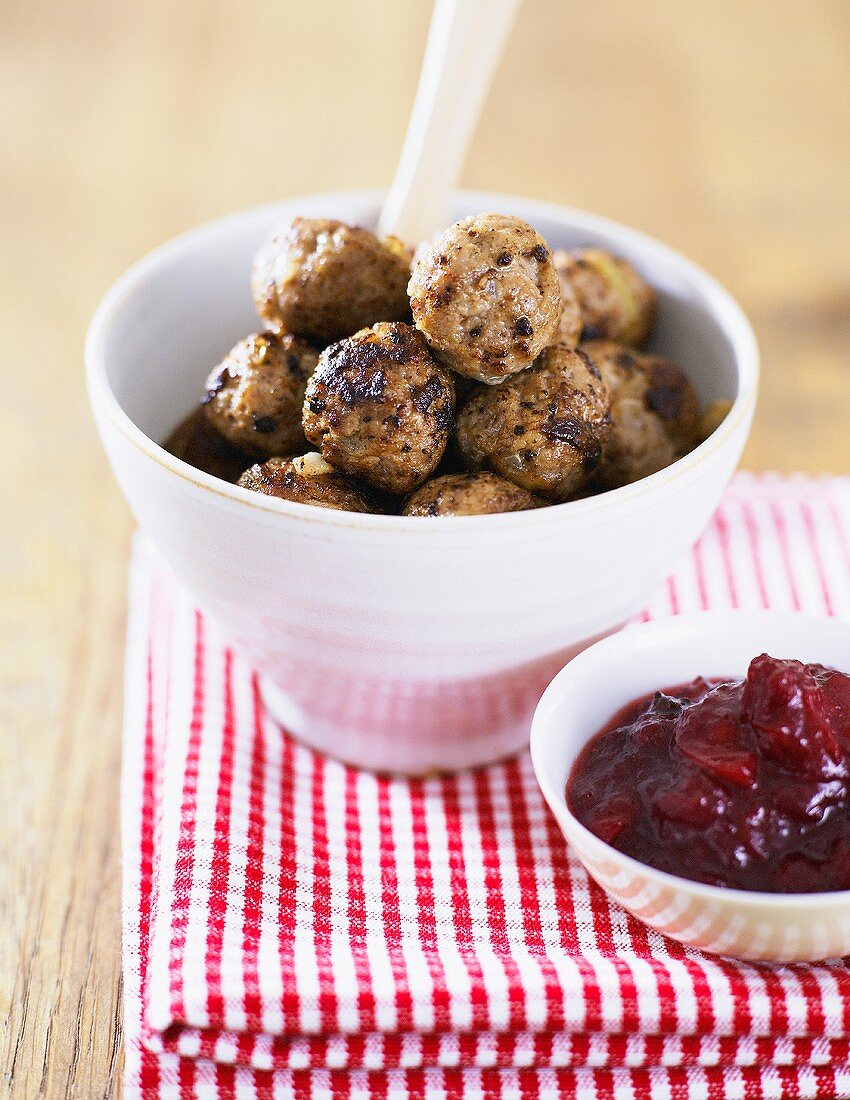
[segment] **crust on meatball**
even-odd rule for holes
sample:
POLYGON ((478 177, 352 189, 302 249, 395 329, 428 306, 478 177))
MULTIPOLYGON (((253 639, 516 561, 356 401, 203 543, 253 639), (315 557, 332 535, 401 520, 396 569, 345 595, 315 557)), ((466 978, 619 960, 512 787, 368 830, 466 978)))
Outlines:
POLYGON ((450 227, 417 253, 409 286, 414 323, 424 335, 439 361, 457 373, 491 385, 530 366, 543 349, 555 339, 562 313, 562 299, 557 275, 547 242, 529 225, 517 217, 490 213, 467 218, 450 227))
POLYGON ((313 451, 304 455, 292 458, 272 457, 262 464, 256 464, 242 474, 238 483, 242 487, 274 497, 331 509, 368 513, 373 511, 364 496, 318 454, 313 451))
POLYGON ((406 502, 403 511, 404 516, 462 516, 519 511, 532 509, 542 506, 543 502, 538 500, 528 491, 493 473, 482 471, 475 473, 452 474, 433 478, 413 493, 406 502))
POLYGON ((684 373, 672 362, 657 356, 642 355, 616 342, 597 340, 582 345, 598 367, 612 395, 611 415, 612 423, 597 476, 601 485, 610 488, 631 483, 664 468, 695 444, 699 420, 699 404, 694 390, 684 373))
POLYGON ((235 483, 252 460, 252 456, 235 447, 215 431, 208 421, 202 407, 198 407, 176 427, 162 445, 167 452, 202 471, 227 482, 235 483))
POLYGON ((255 304, 260 317, 279 329, 326 344, 380 321, 405 320, 410 314, 406 287, 410 273, 410 252, 395 237, 380 241, 372 232, 334 220, 315 218, 296 218, 278 229, 258 252, 253 265, 252 286, 255 304))
POLYGON ((307 381, 318 363, 318 352, 302 339, 286 334, 265 332, 246 337, 236 345, 207 378, 203 401, 207 419, 221 435, 250 455, 263 458, 296 451, 306 445, 301 422, 301 413, 307 381))
POLYGON ((454 387, 451 375, 435 362, 421 333, 404 323, 379 323, 325 349, 306 390, 302 422, 308 438, 334 467, 390 493, 408 493, 428 478, 439 464, 451 431, 454 409, 454 387))
POLYGON ((487 467, 523 488, 555 500, 565 500, 582 488, 598 465, 610 426, 610 395, 593 361, 584 352, 554 344, 527 370, 494 387, 478 387, 459 414, 456 435, 458 447, 467 466, 472 469, 487 467))
POLYGON ((562 285, 569 284, 578 300, 582 322, 582 335, 584 339, 607 338, 636 347, 643 346, 654 327, 657 313, 657 299, 653 289, 628 262, 604 250, 595 247, 566 251, 559 250, 554 256, 554 262, 562 285))

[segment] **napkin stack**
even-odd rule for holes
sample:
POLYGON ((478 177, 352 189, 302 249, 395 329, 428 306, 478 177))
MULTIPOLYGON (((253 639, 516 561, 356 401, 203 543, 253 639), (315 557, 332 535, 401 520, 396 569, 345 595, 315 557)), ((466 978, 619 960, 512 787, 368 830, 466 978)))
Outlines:
MULTIPOLYGON (((263 710, 253 672, 225 645, 217 627, 193 608, 149 546, 139 541, 132 562, 123 783, 125 1085, 127 1097, 540 1097, 635 1098, 850 1097, 850 967, 840 960, 812 966, 760 966, 712 958, 655 935, 607 899, 571 856, 537 789, 527 754, 477 772, 424 780, 375 777, 324 758, 293 741, 263 710)), ((730 606, 788 608, 850 618, 850 480, 737 476, 703 540, 652 600, 643 617, 730 606)))

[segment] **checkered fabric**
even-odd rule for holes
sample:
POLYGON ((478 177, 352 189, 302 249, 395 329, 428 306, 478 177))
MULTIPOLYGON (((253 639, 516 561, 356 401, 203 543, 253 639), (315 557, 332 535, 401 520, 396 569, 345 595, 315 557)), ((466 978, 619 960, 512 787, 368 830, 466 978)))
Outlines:
MULTIPOLYGON (((850 1097, 850 967, 840 961, 808 966, 758 966, 704 956, 651 932, 606 898, 570 854, 537 789, 527 754, 475 772, 424 780, 378 777, 326 759, 293 740, 263 711, 254 674, 180 590, 146 542, 138 541, 131 566, 122 808, 126 1095, 134 1098, 319 1097, 582 1098, 601 1100, 850 1097)), ((738 475, 701 541, 653 598, 641 618, 651 618, 703 608, 771 607, 850 617, 850 480, 738 475)))

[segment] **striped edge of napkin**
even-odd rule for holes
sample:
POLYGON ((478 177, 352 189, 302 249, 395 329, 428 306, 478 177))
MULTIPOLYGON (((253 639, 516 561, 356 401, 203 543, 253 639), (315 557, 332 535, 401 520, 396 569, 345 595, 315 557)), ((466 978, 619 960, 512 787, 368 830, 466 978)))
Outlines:
MULTIPOLYGON (((131 571, 123 787, 126 1090, 128 1096, 547 1096, 628 1097, 850 1096, 850 971, 843 963, 790 967, 754 966, 709 958, 656 936, 608 901, 570 857, 534 783, 527 755, 466 775, 423 781, 378 778, 324 759, 284 735, 260 706, 256 678, 176 586, 148 545, 138 542, 131 571)), ((642 618, 712 607, 777 607, 850 617, 850 480, 737 476, 705 536, 652 600, 642 618)))

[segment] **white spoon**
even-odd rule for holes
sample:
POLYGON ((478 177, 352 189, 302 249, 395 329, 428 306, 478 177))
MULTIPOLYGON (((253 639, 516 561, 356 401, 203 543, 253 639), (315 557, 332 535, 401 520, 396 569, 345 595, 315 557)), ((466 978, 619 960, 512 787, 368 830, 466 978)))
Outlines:
POLYGON ((446 226, 451 195, 455 189, 467 148, 520 0, 436 0, 415 99, 398 167, 379 219, 380 235, 394 235, 414 246, 446 226))

